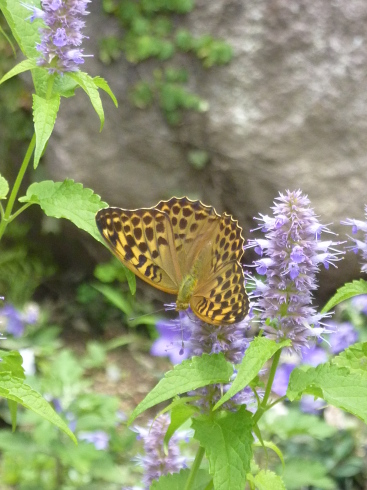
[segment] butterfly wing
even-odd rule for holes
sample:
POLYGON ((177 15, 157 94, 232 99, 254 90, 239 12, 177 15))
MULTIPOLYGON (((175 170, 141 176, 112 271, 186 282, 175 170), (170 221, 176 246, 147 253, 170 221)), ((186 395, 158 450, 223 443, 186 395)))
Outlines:
POLYGON ((244 275, 240 260, 243 254, 243 245, 244 241, 238 223, 227 214, 223 214, 218 220, 217 226, 211 238, 211 246, 203 247, 203 256, 199 258, 202 261, 198 283, 190 302, 190 306, 196 315, 202 320, 215 325, 230 324, 241 321, 248 314, 249 304, 244 285, 244 275))
POLYGON ((126 267, 143 280, 159 289, 172 294, 177 294, 180 283, 182 279, 175 251, 174 239, 169 217, 165 213, 153 208, 148 209, 128 210, 117 208, 106 208, 98 211, 96 215, 97 226, 106 243, 110 249, 126 267))
POLYGON ((155 207, 168 215, 171 223, 173 232, 177 257, 182 276, 188 274, 195 260, 203 248, 211 238, 215 229, 217 228, 220 217, 216 212, 213 207, 204 205, 199 201, 192 201, 186 197, 180 198, 173 197, 168 201, 162 201, 155 207))

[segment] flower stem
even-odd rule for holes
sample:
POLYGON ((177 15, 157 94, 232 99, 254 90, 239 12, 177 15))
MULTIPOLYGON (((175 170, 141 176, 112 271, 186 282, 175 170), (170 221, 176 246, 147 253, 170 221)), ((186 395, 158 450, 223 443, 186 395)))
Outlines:
POLYGON ((267 407, 267 403, 271 392, 271 390, 275 375, 279 362, 282 349, 279 349, 274 356, 272 364, 270 371, 266 388, 264 396, 261 404, 258 408, 256 412, 253 417, 254 424, 256 424, 263 414, 269 407, 267 407))
POLYGON ((200 445, 190 472, 188 479, 184 488, 184 490, 189 490, 194 487, 193 486, 197 473, 200 467, 201 462, 205 452, 204 447, 203 449, 200 445))
POLYGON ((31 158, 32 154, 34 150, 36 141, 36 137, 35 133, 34 133, 30 143, 18 174, 9 198, 5 211, 3 218, 0 224, 0 240, 4 233, 6 228, 10 221, 9 220, 19 189, 31 158))

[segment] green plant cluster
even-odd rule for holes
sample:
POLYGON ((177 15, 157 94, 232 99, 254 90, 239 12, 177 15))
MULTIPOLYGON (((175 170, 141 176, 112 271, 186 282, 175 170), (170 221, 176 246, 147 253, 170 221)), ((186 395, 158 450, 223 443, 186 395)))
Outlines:
POLYGON ((129 459, 133 458, 135 434, 125 426, 123 413, 119 410, 119 397, 93 392, 91 373, 107 367, 107 353, 113 346, 93 341, 87 343, 85 353, 81 355, 75 353, 66 346, 59 336, 61 329, 49 322, 47 312, 43 310, 39 324, 28 326, 22 337, 16 338, 8 336, 7 347, 11 346, 17 349, 23 349, 23 356, 32 351, 35 358, 36 373, 27 377, 26 381, 34 389, 47 396, 61 417, 75 434, 78 440, 78 445, 41 417, 32 412, 18 409, 17 430, 12 433, 10 415, 5 402, 0 403, 0 411, 3 422, 0 432, 0 460, 1 490, 9 490, 15 488, 19 490, 55 490, 92 489, 120 490, 122 485, 132 483, 134 476, 134 469, 129 459), (100 447, 97 440, 108 441, 100 447))
POLYGON ((100 45, 100 58, 105 63, 110 63, 120 57, 122 52, 130 63, 137 64, 150 58, 154 58, 161 62, 161 66, 153 72, 152 80, 141 80, 131 89, 131 100, 138 108, 145 109, 157 102, 169 124, 178 124, 182 118, 182 110, 204 111, 208 109, 208 104, 200 97, 190 91, 187 87, 189 75, 187 70, 173 66, 168 66, 168 61, 175 65, 175 55, 182 53, 190 54, 200 61, 205 69, 231 62, 232 54, 232 47, 224 41, 205 34, 195 38, 189 30, 177 27, 179 15, 187 14, 194 9, 194 0, 148 0, 137 2, 133 0, 103 0, 104 12, 116 16, 123 30, 122 37, 112 36, 102 39, 100 45))

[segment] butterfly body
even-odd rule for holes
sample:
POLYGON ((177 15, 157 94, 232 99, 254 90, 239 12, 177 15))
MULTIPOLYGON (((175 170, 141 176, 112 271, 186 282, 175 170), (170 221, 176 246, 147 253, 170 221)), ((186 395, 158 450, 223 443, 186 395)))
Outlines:
POLYGON ((185 310, 190 306, 196 315, 205 322, 217 325, 234 323, 243 319, 248 310, 248 301, 244 286, 244 279, 240 259, 243 253, 243 239, 241 235, 241 229, 233 218, 226 214, 219 216, 211 206, 206 206, 199 201, 192 201, 187 198, 173 198, 168 201, 162 201, 152 208, 132 210, 126 210, 118 208, 108 208, 98 211, 96 217, 97 227, 110 249, 121 261, 127 267, 139 277, 155 287, 168 293, 177 295, 176 310, 185 310))

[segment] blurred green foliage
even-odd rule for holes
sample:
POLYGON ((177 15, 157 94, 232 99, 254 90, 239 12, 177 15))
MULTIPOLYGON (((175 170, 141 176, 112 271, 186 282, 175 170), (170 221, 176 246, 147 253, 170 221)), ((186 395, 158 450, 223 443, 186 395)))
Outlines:
MULTIPOLYGON (((91 489, 121 490, 121 485, 134 482, 134 470, 129 461, 134 453, 135 434, 125 426, 124 415, 120 410, 118 397, 93 392, 90 369, 107 368, 105 356, 95 358, 97 348, 101 351, 106 351, 106 345, 95 342, 89 343, 83 355, 73 353, 58 337, 58 331, 47 323, 47 315, 42 314, 43 321, 36 325, 28 326, 24 335, 16 339, 8 338, 8 343, 27 351, 21 351, 26 359, 32 351, 36 370, 35 374, 27 376, 27 381, 34 389, 46 396, 53 404, 55 409, 65 420, 78 438, 77 446, 67 437, 46 421, 30 411, 18 410, 18 427, 15 433, 6 425, 10 423, 10 415, 5 402, 0 403, 0 414, 2 421, 2 427, 0 431, 0 458, 1 490, 8 490, 16 488, 20 490, 54 490, 91 489)), ((111 386, 117 381, 111 381, 111 386)), ((27 360, 26 364, 33 364, 27 360)))
POLYGON ((123 30, 120 37, 112 36, 102 39, 100 43, 100 59, 107 64, 117 60, 123 54, 130 63, 137 64, 154 57, 162 64, 153 71, 151 79, 144 79, 137 82, 131 91, 131 101, 137 108, 146 109, 154 103, 159 105, 167 121, 173 125, 181 123, 183 111, 190 110, 202 112, 208 109, 208 103, 186 87, 189 80, 189 74, 182 66, 182 54, 190 55, 201 61, 203 67, 208 68, 229 63, 232 58, 232 47, 224 41, 206 34, 196 37, 187 29, 177 28, 180 16, 190 13, 194 8, 194 0, 145 0, 137 2, 133 0, 103 0, 103 7, 105 12, 117 18, 123 30), (179 64, 181 68, 175 68, 179 64))

